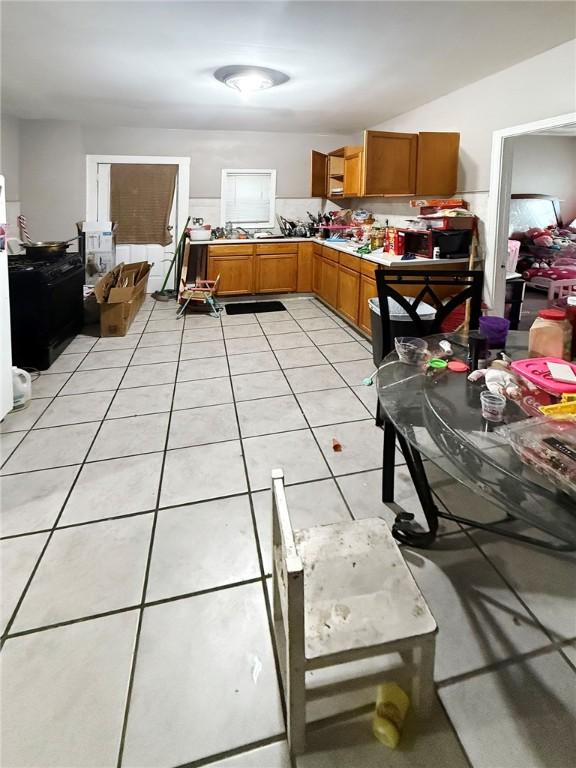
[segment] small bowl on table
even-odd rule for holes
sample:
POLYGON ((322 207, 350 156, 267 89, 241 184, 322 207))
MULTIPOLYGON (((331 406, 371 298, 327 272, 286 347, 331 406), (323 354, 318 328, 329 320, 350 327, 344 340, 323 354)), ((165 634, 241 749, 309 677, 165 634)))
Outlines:
POLYGON ((428 356, 428 345, 426 340, 416 337, 396 337, 395 342, 395 348, 400 361, 409 364, 419 364, 425 362, 428 356))

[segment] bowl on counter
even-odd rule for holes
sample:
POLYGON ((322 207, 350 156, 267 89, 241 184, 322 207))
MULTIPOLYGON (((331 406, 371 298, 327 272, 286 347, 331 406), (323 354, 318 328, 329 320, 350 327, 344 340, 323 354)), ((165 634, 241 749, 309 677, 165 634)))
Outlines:
POLYGON ((189 228, 189 237, 191 241, 206 241, 210 240, 212 230, 211 225, 203 225, 201 226, 193 226, 189 228))

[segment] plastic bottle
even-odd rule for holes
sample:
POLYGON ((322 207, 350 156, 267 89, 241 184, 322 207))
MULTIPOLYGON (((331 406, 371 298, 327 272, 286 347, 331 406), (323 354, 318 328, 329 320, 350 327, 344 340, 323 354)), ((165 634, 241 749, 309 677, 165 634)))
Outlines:
POLYGON ((378 686, 376 705, 372 727, 374 736, 386 746, 395 749, 399 742, 404 722, 410 703, 409 696, 395 683, 386 683, 378 686))
POLYGON ((567 319, 566 311, 554 308, 539 311, 529 331, 529 357, 554 357, 571 360, 572 327, 567 319))
POLYGON ((19 410, 27 406, 31 398, 31 376, 27 371, 13 366, 12 369, 13 396, 13 406, 14 410, 19 410))

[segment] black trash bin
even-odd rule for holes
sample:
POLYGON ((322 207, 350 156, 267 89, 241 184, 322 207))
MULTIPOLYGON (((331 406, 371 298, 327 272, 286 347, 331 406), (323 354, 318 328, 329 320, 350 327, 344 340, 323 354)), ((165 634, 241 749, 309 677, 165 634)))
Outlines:
MULTIPOLYGON (((393 299, 389 298, 388 303, 390 318, 392 338, 403 336, 419 336, 420 332, 416 327, 413 321, 398 302, 393 299)), ((376 367, 380 365, 384 356, 379 300, 378 298, 370 298, 368 302, 371 314, 373 360, 376 367)), ((416 309, 422 321, 424 334, 431 333, 433 323, 436 313, 434 307, 421 301, 416 309)), ((413 303, 414 297, 405 297, 409 303, 413 303)))

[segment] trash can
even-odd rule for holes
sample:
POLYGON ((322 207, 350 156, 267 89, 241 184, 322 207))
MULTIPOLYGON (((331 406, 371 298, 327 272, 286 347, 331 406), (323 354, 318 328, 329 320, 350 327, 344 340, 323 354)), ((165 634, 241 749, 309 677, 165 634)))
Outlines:
MULTIPOLYGON (((388 302, 392 338, 399 336, 419 336, 420 332, 412 320, 399 303, 389 297, 388 302)), ((384 356, 383 347, 382 329, 380 317, 379 298, 370 298, 368 302, 371 314, 373 360, 376 367, 380 365, 384 356)), ((436 312, 435 308, 424 302, 419 302, 417 312, 422 321, 424 333, 431 333, 436 312)), ((415 297, 406 297, 407 301, 412 304, 415 297)))

